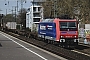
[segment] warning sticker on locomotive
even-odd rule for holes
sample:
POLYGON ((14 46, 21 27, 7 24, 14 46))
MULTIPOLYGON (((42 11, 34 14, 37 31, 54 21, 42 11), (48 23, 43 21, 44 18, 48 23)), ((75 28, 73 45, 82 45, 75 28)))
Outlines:
POLYGON ((40 25, 40 30, 46 30, 46 26, 44 26, 40 25))
POLYGON ((52 27, 54 26, 47 25, 48 30, 52 30, 52 27))

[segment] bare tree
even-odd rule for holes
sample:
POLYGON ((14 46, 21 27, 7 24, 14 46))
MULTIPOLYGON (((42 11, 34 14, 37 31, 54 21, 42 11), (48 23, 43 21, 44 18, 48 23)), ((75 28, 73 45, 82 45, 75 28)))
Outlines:
POLYGON ((53 17, 55 12, 56 13, 57 13, 58 16, 63 14, 67 14, 71 16, 72 17, 78 17, 78 19, 82 19, 82 21, 84 24, 87 19, 89 22, 90 18, 89 15, 90 17, 90 0, 47 0, 46 1, 43 5, 44 9, 44 17, 51 17, 52 16, 53 17), (57 2, 55 5, 55 1, 57 2))
POLYGON ((19 11, 18 19, 19 21, 18 22, 22 24, 25 29, 26 21, 26 12, 27 12, 25 8, 23 8, 23 9, 19 11))

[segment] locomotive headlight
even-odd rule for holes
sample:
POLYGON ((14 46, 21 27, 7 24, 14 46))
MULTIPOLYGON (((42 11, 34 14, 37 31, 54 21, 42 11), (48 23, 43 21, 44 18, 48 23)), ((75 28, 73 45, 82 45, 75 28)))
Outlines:
POLYGON ((52 39, 54 37, 49 37, 52 39))
POLYGON ((60 37, 63 38, 63 36, 60 37))
POLYGON ((78 36, 73 36, 76 38, 78 36))

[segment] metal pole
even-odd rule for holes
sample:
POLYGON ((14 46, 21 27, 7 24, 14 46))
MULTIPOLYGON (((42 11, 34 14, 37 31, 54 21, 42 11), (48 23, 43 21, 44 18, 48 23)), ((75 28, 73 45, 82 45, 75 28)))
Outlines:
POLYGON ((55 0, 54 1, 54 19, 55 17, 55 0))
POLYGON ((57 0, 54 0, 54 17, 57 17, 57 0))
POLYGON ((56 18, 57 16, 57 0, 56 1, 56 18))
MULTIPOLYGON (((23 5, 23 1, 21 0, 21 15, 22 15, 22 11, 23 5)), ((21 24, 23 27, 22 20, 22 16, 21 18, 21 24)))
POLYGON ((6 10, 6 16, 7 14, 7 8, 6 10))
POLYGON ((15 7, 15 23, 16 21, 16 5, 15 7))
POLYGON ((28 29, 29 27, 29 13, 28 15, 28 29))
POLYGON ((15 6, 12 6, 12 22, 13 20, 13 11, 14 13, 13 7, 15 6))
POLYGON ((17 1, 17 13, 18 11, 18 0, 17 1))
POLYGON ((1 15, 1 11, 2 11, 0 8, 0 13, 1 15))
POLYGON ((22 0, 21 1, 21 14, 22 14, 23 2, 22 0))
POLYGON ((12 18, 13 16, 13 5, 12 7, 12 18))

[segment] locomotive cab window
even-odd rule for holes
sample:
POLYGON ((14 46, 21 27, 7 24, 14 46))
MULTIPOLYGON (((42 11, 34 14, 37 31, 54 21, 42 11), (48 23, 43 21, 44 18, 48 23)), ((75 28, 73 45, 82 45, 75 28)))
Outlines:
POLYGON ((76 24, 77 26, 76 22, 68 22, 68 27, 71 28, 76 28, 76 24))
POLYGON ((78 30, 77 29, 77 25, 76 22, 60 22, 60 30, 62 30, 63 32, 63 30, 67 31, 68 29, 74 31, 78 30))
POLYGON ((60 22, 60 28, 68 28, 67 23, 68 22, 60 22))

